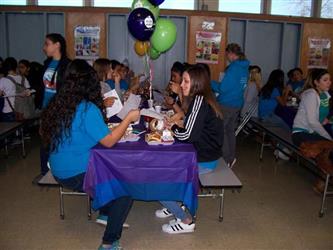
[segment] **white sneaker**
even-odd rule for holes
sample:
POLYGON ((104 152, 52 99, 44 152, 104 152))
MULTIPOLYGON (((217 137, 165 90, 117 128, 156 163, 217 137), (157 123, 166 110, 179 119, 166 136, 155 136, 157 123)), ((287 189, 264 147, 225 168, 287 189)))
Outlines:
POLYGON ((290 157, 284 153, 290 154, 292 153, 289 149, 285 148, 281 149, 285 152, 283 152, 277 149, 274 152, 274 154, 276 158, 281 159, 287 161, 291 160, 290 159, 290 157))
POLYGON ((169 225, 174 225, 179 222, 181 222, 181 219, 176 218, 174 219, 169 221, 169 225))
MULTIPOLYGON (((172 216, 174 215, 166 208, 161 208, 163 209, 157 210, 155 212, 155 216, 158 218, 162 218, 162 219, 171 217, 172 216)), ((186 209, 185 205, 182 205, 181 207, 183 210, 184 212, 186 209)))
POLYGON ((161 208, 163 209, 157 210, 155 212, 155 216, 158 218, 168 218, 174 215, 166 208, 161 208))
POLYGON ((171 225, 172 224, 164 224, 162 227, 162 231, 166 233, 173 234, 191 233, 194 232, 195 228, 195 223, 192 222, 191 224, 186 224, 180 221, 177 221, 177 222, 171 225))

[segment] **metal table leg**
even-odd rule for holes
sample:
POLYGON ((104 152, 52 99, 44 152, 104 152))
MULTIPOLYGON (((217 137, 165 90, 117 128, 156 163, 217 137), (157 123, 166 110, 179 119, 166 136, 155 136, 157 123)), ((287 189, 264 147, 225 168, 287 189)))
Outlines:
POLYGON ((319 217, 323 217, 324 216, 325 202, 327 194, 327 192, 330 176, 329 174, 326 174, 325 188, 324 191, 322 198, 321 207, 319 214, 319 217))
POLYGON ((223 217, 224 203, 224 189, 223 187, 221 193, 220 197, 220 201, 219 214, 219 221, 221 222, 223 221, 223 217))
POLYGON ((22 155, 24 159, 26 157, 25 144, 24 137, 24 133, 23 128, 20 129, 21 137, 22 151, 22 155))

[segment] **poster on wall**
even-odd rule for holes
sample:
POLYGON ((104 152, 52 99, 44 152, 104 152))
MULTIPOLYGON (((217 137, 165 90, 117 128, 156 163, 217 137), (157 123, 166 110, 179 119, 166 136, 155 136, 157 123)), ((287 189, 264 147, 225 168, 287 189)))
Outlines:
POLYGON ((75 52, 75 58, 82 59, 83 59, 87 61, 92 65, 93 61, 99 58, 100 34, 100 27, 98 26, 77 26, 74 30, 74 34, 75 42, 74 46, 75 52))
POLYGON ((309 38, 308 40, 309 44, 309 53, 308 68, 328 68, 329 57, 331 45, 331 43, 330 39, 309 38))
POLYGON ((220 47, 222 36, 222 34, 217 32, 197 31, 196 34, 196 61, 197 63, 218 64, 219 57, 220 47))

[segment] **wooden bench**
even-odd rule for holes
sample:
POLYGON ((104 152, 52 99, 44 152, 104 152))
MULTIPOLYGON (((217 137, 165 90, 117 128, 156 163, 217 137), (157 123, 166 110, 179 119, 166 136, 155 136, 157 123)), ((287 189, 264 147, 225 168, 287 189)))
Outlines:
POLYGON ((221 189, 221 193, 219 194, 207 193, 209 194, 199 194, 198 197, 211 197, 216 198, 218 195, 220 199, 219 206, 219 221, 221 222, 223 221, 224 199, 224 194, 226 188, 238 189, 242 187, 242 184, 238 178, 234 173, 233 170, 228 167, 225 161, 221 158, 219 161, 217 168, 213 171, 205 174, 200 174, 199 177, 202 187, 207 188, 217 188, 221 189))
MULTIPOLYGON (((267 135, 276 140, 280 144, 287 148, 297 155, 297 162, 299 165, 299 158, 301 158, 307 162, 311 166, 312 166, 309 170, 319 176, 325 179, 325 186, 324 191, 322 197, 320 209, 319 214, 319 218, 324 216, 325 205, 327 196, 332 195, 333 191, 328 191, 328 185, 330 181, 331 174, 327 173, 323 173, 317 166, 316 162, 312 159, 306 157, 302 154, 297 146, 292 143, 291 133, 280 127, 275 126, 271 126, 264 123, 257 118, 251 118, 250 123, 262 132, 262 137, 260 153, 259 158, 261 162, 263 158, 263 151, 266 146, 271 144, 266 144, 265 141, 267 135)), ((283 151, 283 149, 278 149, 288 156, 289 154, 283 151)))

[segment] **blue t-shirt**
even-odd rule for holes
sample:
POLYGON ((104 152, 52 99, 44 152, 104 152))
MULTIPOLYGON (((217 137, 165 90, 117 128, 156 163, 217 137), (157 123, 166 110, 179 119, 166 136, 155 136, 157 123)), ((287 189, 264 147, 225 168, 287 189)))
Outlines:
MULTIPOLYGON (((120 89, 124 91, 127 91, 129 89, 129 85, 128 84, 125 80, 121 79, 120 82, 120 89)), ((110 80, 106 80, 106 83, 112 88, 110 89, 115 89, 115 82, 113 80, 109 79, 110 80)))
POLYGON ((294 92, 298 94, 299 93, 302 91, 304 84, 304 80, 300 80, 302 81, 291 82, 290 80, 287 84, 287 85, 291 86, 291 87, 293 91, 294 92))
POLYGON ((50 161, 51 171, 53 175, 61 179, 65 179, 86 172, 91 148, 95 146, 102 139, 110 133, 110 131, 105 123, 101 112, 97 106, 90 102, 83 101, 77 108, 76 113, 73 119, 70 136, 68 138, 64 137, 62 142, 55 151, 50 154, 50 161))
POLYGON ((270 98, 266 98, 265 100, 262 96, 260 96, 259 103, 259 117, 261 118, 265 118, 273 114, 278 104, 277 97, 282 96, 277 88, 274 88, 271 94, 270 98))
POLYGON ((52 60, 49 64, 43 76, 43 81, 45 88, 44 96, 43 101, 42 108, 46 108, 49 102, 56 93, 56 79, 57 73, 55 72, 57 67, 58 67, 59 61, 60 60, 52 60), (53 82, 51 82, 52 80, 52 76, 53 78, 53 82), (54 74, 54 78, 53 76, 54 74))

